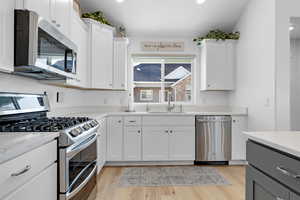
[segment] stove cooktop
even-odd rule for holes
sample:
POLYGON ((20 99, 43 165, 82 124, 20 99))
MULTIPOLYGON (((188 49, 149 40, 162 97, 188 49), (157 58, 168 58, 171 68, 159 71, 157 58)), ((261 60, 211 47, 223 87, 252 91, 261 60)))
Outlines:
MULTIPOLYGON (((86 122, 90 121, 91 119, 87 117, 58 117, 56 118, 45 118, 31 119, 23 120, 16 122, 7 123, 2 125, 0 125, 0 132, 58 132, 75 126, 86 122)), ((91 123, 90 126, 93 127, 93 123, 91 123)))

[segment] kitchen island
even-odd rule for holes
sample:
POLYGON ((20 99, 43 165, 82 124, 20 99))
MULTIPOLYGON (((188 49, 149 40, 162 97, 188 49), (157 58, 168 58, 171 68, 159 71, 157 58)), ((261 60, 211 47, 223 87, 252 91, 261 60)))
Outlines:
POLYGON ((249 164, 247 167, 246 178, 246 200, 300 200, 300 132, 249 132, 245 133, 248 138, 247 147, 247 160, 249 164))

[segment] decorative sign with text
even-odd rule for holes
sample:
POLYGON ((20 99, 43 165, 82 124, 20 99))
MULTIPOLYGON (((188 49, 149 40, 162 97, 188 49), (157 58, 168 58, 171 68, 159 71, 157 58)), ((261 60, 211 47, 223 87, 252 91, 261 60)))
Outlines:
POLYGON ((155 42, 147 41, 145 42, 141 42, 141 45, 142 51, 153 52, 177 52, 184 51, 184 42, 155 42))

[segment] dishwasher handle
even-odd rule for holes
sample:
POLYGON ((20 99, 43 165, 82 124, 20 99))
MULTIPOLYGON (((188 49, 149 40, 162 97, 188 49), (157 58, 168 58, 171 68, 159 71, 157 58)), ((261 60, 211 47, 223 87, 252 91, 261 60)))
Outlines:
POLYGON ((197 119, 197 122, 230 122, 233 120, 229 119, 197 119))

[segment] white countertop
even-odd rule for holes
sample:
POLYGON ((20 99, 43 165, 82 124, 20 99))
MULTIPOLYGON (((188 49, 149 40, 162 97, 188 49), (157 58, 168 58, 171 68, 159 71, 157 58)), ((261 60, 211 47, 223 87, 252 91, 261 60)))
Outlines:
POLYGON ((244 113, 222 112, 184 112, 180 113, 172 112, 80 112, 76 113, 72 113, 63 115, 67 117, 69 116, 76 117, 83 116, 87 116, 91 118, 98 119, 109 116, 187 116, 206 115, 226 115, 237 116, 242 115, 240 116, 245 116, 248 114, 244 113))
POLYGON ((57 133, 0 133, 0 164, 4 163, 32 150, 41 146, 53 140, 59 136, 59 135, 58 131, 57 133))
POLYGON ((300 132, 293 132, 289 131, 283 132, 277 131, 279 132, 273 131, 271 132, 245 132, 246 137, 250 138, 249 139, 254 141, 271 147, 287 153, 300 158, 300 132))

